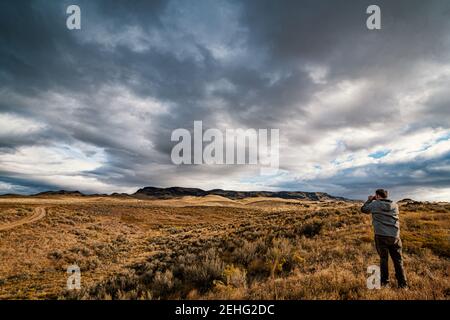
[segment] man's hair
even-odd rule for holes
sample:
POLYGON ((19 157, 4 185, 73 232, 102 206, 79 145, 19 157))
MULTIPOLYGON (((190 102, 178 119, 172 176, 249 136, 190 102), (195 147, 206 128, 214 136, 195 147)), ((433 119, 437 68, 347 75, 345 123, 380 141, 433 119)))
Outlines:
POLYGON ((377 189, 376 191, 376 195, 380 196, 381 198, 386 199, 388 196, 388 191, 384 189, 377 189))

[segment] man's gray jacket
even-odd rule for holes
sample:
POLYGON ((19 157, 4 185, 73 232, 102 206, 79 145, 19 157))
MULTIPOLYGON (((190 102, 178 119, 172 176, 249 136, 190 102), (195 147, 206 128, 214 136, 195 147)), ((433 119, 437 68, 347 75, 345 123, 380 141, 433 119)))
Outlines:
POLYGON ((386 236, 398 238, 400 235, 399 212, 398 205, 392 201, 388 199, 380 199, 382 200, 366 201, 360 210, 364 213, 372 213, 372 222, 374 229, 375 234, 378 235, 386 236))

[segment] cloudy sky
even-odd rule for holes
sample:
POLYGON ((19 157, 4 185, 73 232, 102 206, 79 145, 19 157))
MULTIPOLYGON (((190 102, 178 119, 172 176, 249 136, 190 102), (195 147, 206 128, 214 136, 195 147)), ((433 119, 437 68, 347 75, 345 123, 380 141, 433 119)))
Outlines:
POLYGON ((220 0, 172 1, 19 1, 5 0, 0 3, 0 193, 32 193, 45 190, 67 189, 88 192, 133 192, 141 186, 177 186, 250 190, 288 190, 323 191, 352 198, 362 198, 378 186, 390 189, 394 199, 408 197, 425 200, 450 200, 450 0, 328 1, 220 0), (272 176, 260 176, 258 166, 240 165, 173 165, 170 156, 174 143, 170 139, 173 130, 179 128, 193 129, 193 120, 202 120, 204 128, 276 128, 280 130, 280 171, 272 176), (372 3, 381 7, 382 30, 369 31, 366 27, 366 9, 372 3), (66 9, 72 3, 81 7, 81 30, 67 30, 66 9))

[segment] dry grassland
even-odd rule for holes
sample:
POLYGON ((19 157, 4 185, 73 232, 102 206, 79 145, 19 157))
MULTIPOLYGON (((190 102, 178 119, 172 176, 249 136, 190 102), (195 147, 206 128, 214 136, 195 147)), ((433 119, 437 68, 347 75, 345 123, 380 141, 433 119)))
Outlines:
POLYGON ((192 197, 170 200, 142 200, 107 197, 38 197, 0 198, 0 227, 26 219, 40 208, 45 209, 45 215, 37 220, 0 231, 0 299, 449 299, 450 295, 450 234, 450 203, 433 204, 413 203, 400 205, 405 265, 411 288, 407 291, 395 289, 367 290, 366 285, 366 270, 369 265, 378 263, 378 257, 374 248, 370 217, 359 212, 360 203, 339 201, 321 202, 260 198, 232 200, 218 196, 192 197), (67 267, 76 263, 82 271, 82 291, 66 291, 67 267))

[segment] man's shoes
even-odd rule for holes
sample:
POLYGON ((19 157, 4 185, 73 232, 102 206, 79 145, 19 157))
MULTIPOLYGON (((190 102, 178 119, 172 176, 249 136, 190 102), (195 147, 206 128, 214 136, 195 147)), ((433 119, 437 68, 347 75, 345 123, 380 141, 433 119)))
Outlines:
POLYGON ((401 283, 403 284, 399 284, 398 287, 398 288, 406 291, 409 290, 409 287, 407 283, 401 283))

